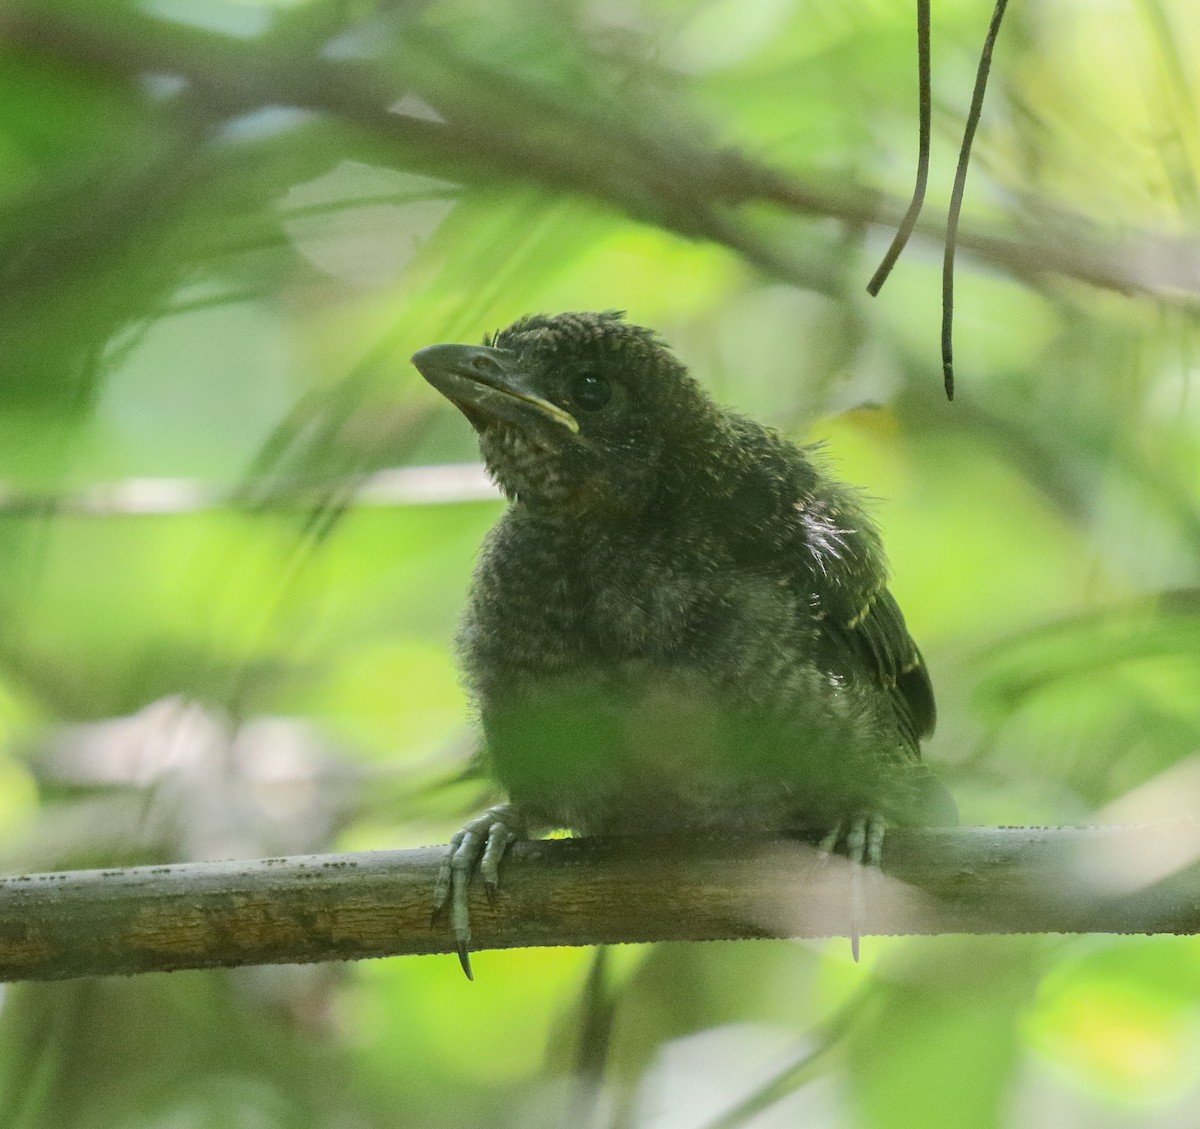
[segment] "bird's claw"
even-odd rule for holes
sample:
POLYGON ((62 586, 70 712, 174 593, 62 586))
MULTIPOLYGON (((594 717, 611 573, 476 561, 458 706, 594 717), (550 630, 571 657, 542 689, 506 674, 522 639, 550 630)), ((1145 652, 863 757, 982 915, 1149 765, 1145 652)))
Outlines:
POLYGON ((468 823, 452 837, 438 871, 433 896, 434 907, 432 920, 435 924, 447 909, 460 963, 468 979, 473 980, 469 951, 471 938, 470 917, 467 895, 472 874, 477 868, 483 880, 489 901, 494 904, 499 890, 499 866, 508 848, 524 832, 523 823, 512 805, 504 804, 493 807, 468 823))
POLYGON ((866 915, 866 881, 881 872, 883 841, 887 822, 875 812, 856 816, 848 821, 838 821, 819 843, 818 850, 822 860, 828 859, 840 844, 844 845, 845 855, 851 865, 849 877, 850 885, 850 936, 852 956, 855 962, 859 961, 862 926, 866 915))

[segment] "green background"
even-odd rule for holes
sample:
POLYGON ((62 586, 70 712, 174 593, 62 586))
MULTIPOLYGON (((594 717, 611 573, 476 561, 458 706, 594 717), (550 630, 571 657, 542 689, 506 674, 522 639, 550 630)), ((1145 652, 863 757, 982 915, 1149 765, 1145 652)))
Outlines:
MULTIPOLYGON (((911 186, 916 148, 914 10, 895 0, 314 0, 292 3, 245 0, 0 0, 0 858, 6 871, 440 843, 487 799, 477 783, 451 783, 473 748, 450 645, 477 546, 501 506, 484 485, 430 469, 475 460, 471 429, 407 364, 422 345, 480 338, 526 312, 617 308, 658 329, 718 398, 805 440, 824 439, 838 473, 876 498, 900 600, 935 677, 942 720, 927 750, 970 824, 1133 822, 1188 813, 1200 796, 1200 8, 1186 0, 1054 0, 1012 5, 1002 34, 967 189, 957 287, 958 399, 943 400, 938 355, 941 226, 989 7, 976 0, 935 4, 933 150, 927 221, 877 300, 864 293, 911 186), (765 199, 747 168, 776 168, 807 192, 807 209, 765 199)), ((551 1126, 606 1126, 1191 1126, 1200 1091, 1200 946, 1192 939, 1092 937, 868 939, 858 966, 843 942, 631 947, 609 953, 613 1036, 602 1086, 589 1094, 575 1075, 588 951, 480 953, 471 985, 449 957, 9 987, 0 1010, 0 1127, 551 1126)))

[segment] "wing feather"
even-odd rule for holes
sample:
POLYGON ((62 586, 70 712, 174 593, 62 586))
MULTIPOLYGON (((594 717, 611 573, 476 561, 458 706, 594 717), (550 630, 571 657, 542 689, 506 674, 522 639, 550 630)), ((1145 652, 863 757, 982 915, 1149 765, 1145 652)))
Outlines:
POLYGON ((804 542, 803 560, 811 561, 804 578, 812 588, 811 603, 826 635, 850 656, 855 669, 865 669, 891 695, 906 744, 914 759, 919 759, 919 741, 932 734, 936 720, 936 707, 931 682, 921 653, 909 633, 903 614, 886 584, 886 568, 877 531, 854 498, 827 483, 825 490, 804 493, 794 504, 804 542))

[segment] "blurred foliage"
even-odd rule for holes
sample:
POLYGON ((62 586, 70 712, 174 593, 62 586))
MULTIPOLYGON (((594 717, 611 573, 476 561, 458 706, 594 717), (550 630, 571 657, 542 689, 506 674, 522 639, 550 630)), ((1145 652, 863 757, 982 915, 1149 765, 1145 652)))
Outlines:
MULTIPOLYGON (((958 285, 958 402, 942 401, 937 361, 939 225, 990 3, 964 0, 934 5, 934 153, 926 222, 877 301, 862 292, 909 191, 916 148, 914 15, 906 4, 851 0, 0 0, 0 844, 9 870, 442 842, 483 793, 459 776, 473 745, 449 647, 476 547, 500 506, 476 487, 445 489, 435 467, 476 458, 470 430, 406 363, 417 347, 479 337, 526 312, 616 307, 657 328, 719 397, 800 437, 825 440, 840 473, 878 498, 899 596, 936 677, 942 724, 927 753, 957 792, 965 822, 1043 823, 1188 814, 1200 795, 1200 206, 1200 9, 1184 0, 1052 1, 1009 8, 968 186, 958 285), (379 472, 408 467, 407 492, 379 493, 379 472)), ((14 987, 0 1010, 0 1128, 549 1125, 674 1126, 1191 1125, 1200 1084, 1200 947, 1186 938, 871 939, 859 967, 841 944, 751 943, 620 949, 585 1008, 588 953, 536 950, 480 955, 472 986, 450 958, 14 987), (600 1086, 576 1049, 588 1011, 613 1018, 600 1086)))

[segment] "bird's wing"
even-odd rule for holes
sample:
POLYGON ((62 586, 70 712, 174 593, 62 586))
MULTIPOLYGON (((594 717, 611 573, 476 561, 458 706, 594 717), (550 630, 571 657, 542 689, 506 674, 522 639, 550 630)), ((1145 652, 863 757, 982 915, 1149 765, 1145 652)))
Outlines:
POLYGON ((827 613, 829 629, 857 655, 893 698, 901 725, 910 746, 916 751, 920 740, 933 732, 936 719, 936 710, 932 687, 921 653, 908 632, 901 611, 887 587, 882 587, 867 596, 856 612, 845 618, 848 607, 838 600, 831 600, 827 613))
POLYGON ((933 690, 921 653, 909 633, 901 610, 886 585, 886 568, 877 532, 855 501, 835 490, 802 496, 794 505, 804 546, 802 559, 811 563, 806 570, 812 609, 824 635, 860 669, 866 669, 891 695, 907 746, 916 759, 919 755, 919 741, 933 732, 936 716, 933 690))

